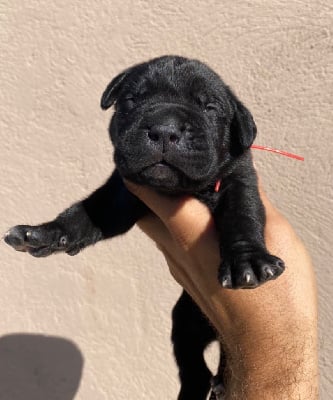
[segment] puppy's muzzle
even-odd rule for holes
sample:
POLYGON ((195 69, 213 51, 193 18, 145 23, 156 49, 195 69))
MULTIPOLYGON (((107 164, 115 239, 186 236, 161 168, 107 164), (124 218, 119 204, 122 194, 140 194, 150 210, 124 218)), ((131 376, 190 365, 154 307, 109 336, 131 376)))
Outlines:
POLYGON ((145 140, 148 147, 161 152, 161 153, 165 153, 172 149, 176 149, 184 139, 186 139, 192 131, 192 126, 189 121, 189 117, 184 110, 176 106, 170 106, 166 108, 160 108, 147 117, 143 122, 145 126, 144 131, 146 132, 146 136, 145 140))
POLYGON ((178 121, 170 117, 169 120, 165 121, 161 124, 155 124, 148 130, 147 135, 147 141, 149 146, 158 147, 162 153, 166 152, 172 147, 177 147, 183 135, 190 131, 191 127, 189 123, 179 124, 178 121))

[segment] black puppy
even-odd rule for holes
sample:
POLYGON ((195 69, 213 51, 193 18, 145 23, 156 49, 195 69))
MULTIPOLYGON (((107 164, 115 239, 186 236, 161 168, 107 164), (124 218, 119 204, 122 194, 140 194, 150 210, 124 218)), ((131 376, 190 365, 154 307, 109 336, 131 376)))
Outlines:
MULTIPOLYGON (((110 136, 115 149, 114 157, 117 168, 107 182, 86 199, 71 206, 52 221, 36 226, 19 225, 9 230, 4 240, 18 251, 26 251, 37 258, 61 251, 74 255, 87 246, 126 232, 143 216, 149 211, 146 206, 126 189, 122 178, 149 186, 167 195, 191 194, 206 204, 211 210, 220 239, 221 261, 218 278, 224 288, 254 288, 267 281, 278 277, 284 271, 284 264, 280 259, 267 253, 264 240, 265 213, 258 194, 257 181, 249 149, 256 136, 256 126, 250 113, 215 73, 202 62, 174 56, 165 56, 130 68, 113 79, 102 96, 101 106, 105 110, 116 104, 109 128, 110 136)), ((189 400, 202 400, 206 398, 210 385, 211 374, 204 362, 203 352, 208 343, 217 338, 216 334, 198 308, 184 291, 173 311, 173 326, 172 337, 175 355, 180 371, 181 389, 178 399, 189 400)), ((223 356, 218 373, 223 374, 223 356)))

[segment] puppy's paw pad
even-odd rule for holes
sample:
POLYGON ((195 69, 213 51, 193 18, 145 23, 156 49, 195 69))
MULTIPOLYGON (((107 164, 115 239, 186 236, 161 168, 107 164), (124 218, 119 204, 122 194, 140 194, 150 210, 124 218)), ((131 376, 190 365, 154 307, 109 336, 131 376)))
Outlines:
POLYGON ((49 248, 51 247, 43 246, 45 247, 39 247, 35 248, 33 247, 29 247, 27 248, 27 252, 31 255, 38 258, 45 257, 46 257, 53 253, 53 249, 49 248))

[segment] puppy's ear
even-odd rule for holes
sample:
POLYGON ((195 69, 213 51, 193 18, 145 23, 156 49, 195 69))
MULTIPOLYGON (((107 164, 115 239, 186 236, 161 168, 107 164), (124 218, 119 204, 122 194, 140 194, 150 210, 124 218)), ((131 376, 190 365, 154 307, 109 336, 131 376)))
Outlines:
POLYGON ((234 155, 238 155, 242 154, 245 150, 249 149, 255 139, 257 133, 257 129, 255 123, 251 114, 247 108, 238 100, 236 102, 236 107, 230 129, 231 141, 231 151, 234 155))
POLYGON ((101 109, 106 110, 112 106, 115 102, 119 94, 122 84, 124 81, 129 72, 129 69, 121 73, 114 78, 112 80, 108 85, 103 94, 101 100, 101 109))

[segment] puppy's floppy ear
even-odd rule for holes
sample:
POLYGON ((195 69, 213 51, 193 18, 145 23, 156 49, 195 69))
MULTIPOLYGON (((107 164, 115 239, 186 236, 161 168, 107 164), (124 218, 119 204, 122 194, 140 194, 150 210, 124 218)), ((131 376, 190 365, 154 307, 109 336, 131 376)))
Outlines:
POLYGON ((234 155, 238 155, 242 154, 245 150, 249 149, 254 141, 256 136, 257 130, 255 123, 251 114, 247 108, 238 100, 236 100, 236 107, 230 128, 231 142, 231 151, 234 155))
POLYGON ((106 110, 112 106, 115 102, 119 94, 122 84, 124 81, 130 70, 131 69, 128 69, 118 75, 114 78, 112 80, 108 85, 103 94, 101 100, 101 109, 106 110))

